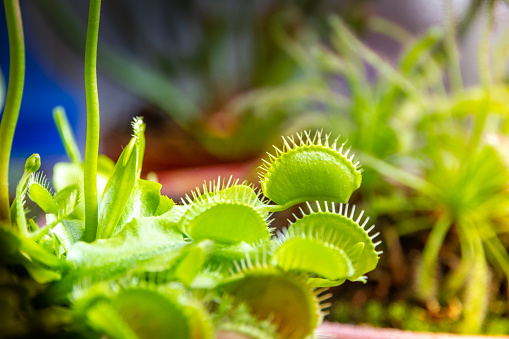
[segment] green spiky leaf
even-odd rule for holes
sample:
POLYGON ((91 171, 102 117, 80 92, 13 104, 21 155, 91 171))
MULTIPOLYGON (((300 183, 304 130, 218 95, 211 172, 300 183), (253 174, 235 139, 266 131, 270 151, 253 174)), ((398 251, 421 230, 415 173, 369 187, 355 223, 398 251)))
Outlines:
POLYGON ((359 187, 361 182, 361 176, 357 163, 353 163, 353 154, 348 158, 350 150, 343 152, 344 144, 338 145, 338 139, 330 141, 327 134, 322 141, 322 136, 319 131, 313 136, 304 131, 304 134, 297 134, 297 142, 294 137, 284 138, 284 146, 282 151, 276 148, 276 156, 269 155, 269 159, 262 168, 261 185, 263 193, 270 199, 285 208, 306 201, 330 201, 347 203, 353 191, 359 187))
POLYGON ((244 185, 233 185, 222 183, 219 178, 217 183, 212 181, 209 186, 205 185, 203 194, 198 190, 193 193, 194 200, 188 196, 186 204, 187 210, 180 221, 179 228, 192 239, 197 241, 206 239, 210 239, 218 243, 228 245, 236 244, 241 242, 254 243, 266 240, 270 237, 270 231, 267 225, 267 213, 265 205, 259 199, 259 195, 251 187, 244 185))
POLYGON ((145 141, 144 136, 145 125, 141 119, 135 119, 133 123, 134 134, 129 143, 123 151, 118 160, 113 173, 109 179, 104 191, 101 202, 97 237, 103 239, 112 236, 130 198, 141 172, 141 165, 143 157, 145 141))
POLYGON ((44 175, 39 173, 32 177, 29 186, 29 195, 30 199, 36 203, 45 213, 49 213, 58 214, 58 206, 52 194, 48 188, 48 184, 46 179, 44 175))
POLYGON ((330 281, 330 283, 341 282, 345 279, 356 281, 366 273, 374 269, 378 262, 380 252, 375 251, 376 244, 371 241, 379 234, 369 235, 373 227, 365 231, 368 219, 359 224, 364 212, 361 212, 354 221, 355 205, 348 211, 348 205, 339 204, 339 212, 335 212, 335 204, 326 204, 324 211, 318 203, 314 211, 309 203, 309 214, 302 212, 303 216, 292 223, 287 231, 279 234, 278 240, 280 244, 274 251, 273 262, 285 270, 296 270, 302 272, 307 272, 330 281))
POLYGON ((224 290, 238 301, 246 304, 254 315, 260 319, 268 319, 277 326, 279 338, 300 339, 307 337, 321 323, 323 315, 322 309, 324 305, 319 304, 321 299, 317 298, 313 289, 301 278, 295 275, 283 272, 274 267, 267 267, 255 266, 239 273, 221 286, 224 290))

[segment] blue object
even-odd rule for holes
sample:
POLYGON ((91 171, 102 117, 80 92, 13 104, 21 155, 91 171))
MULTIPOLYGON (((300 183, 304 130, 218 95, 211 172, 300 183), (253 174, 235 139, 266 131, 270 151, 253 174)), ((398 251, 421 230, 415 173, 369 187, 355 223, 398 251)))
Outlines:
MULTIPOLYGON (((11 154, 10 187, 14 187, 22 172, 25 160, 33 153, 40 153, 42 160, 43 169, 50 172, 54 162, 65 159, 65 151, 54 123, 52 115, 53 108, 60 105, 65 108, 71 126, 76 130, 78 115, 76 102, 80 102, 80 98, 74 98, 71 93, 58 83, 55 79, 51 79, 45 71, 34 53, 35 49, 29 32, 25 28, 26 71, 23 96, 11 154)), ((9 76, 9 45, 4 6, 0 6, 0 67, 5 79, 6 92, 9 76)))

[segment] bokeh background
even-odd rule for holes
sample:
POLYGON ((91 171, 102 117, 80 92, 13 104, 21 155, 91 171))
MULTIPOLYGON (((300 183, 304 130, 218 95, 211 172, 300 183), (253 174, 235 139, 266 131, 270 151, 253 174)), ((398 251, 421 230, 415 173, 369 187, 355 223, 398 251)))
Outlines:
MULTIPOLYGON (((121 4, 103 3, 100 33, 99 83, 101 112, 102 151, 114 157, 120 153, 122 143, 128 139, 130 118, 139 115, 146 117, 150 134, 164 136, 149 142, 149 154, 153 149, 154 157, 145 169, 156 170, 249 160, 263 152, 270 143, 272 133, 293 132, 290 121, 263 122, 278 128, 267 128, 261 123, 251 131, 243 131, 246 139, 254 139, 251 143, 243 140, 237 150, 231 144, 239 144, 239 139, 229 139, 239 128, 240 118, 228 111, 230 102, 252 90, 287 83, 301 75, 286 47, 277 38, 278 22, 285 22, 287 32, 296 38, 310 30, 325 38, 327 34, 327 18, 332 15, 339 15, 358 33, 364 42, 388 60, 396 61, 403 47, 391 39, 369 31, 366 24, 371 17, 384 17, 417 37, 433 25, 444 26, 445 6, 443 1, 406 0, 358 1, 351 0, 293 1, 267 1, 151 1, 147 3, 126 0, 121 4), (202 137, 204 130, 210 137, 206 139, 202 137)), ((83 80, 83 60, 84 36, 88 7, 85 1, 70 2, 53 0, 39 2, 21 1, 26 35, 27 61, 27 76, 19 121, 15 137, 12 161, 14 168, 21 168, 26 158, 34 152, 41 153, 44 169, 50 176, 53 164, 66 158, 51 116, 51 110, 59 104, 65 108, 81 149, 84 150, 85 104, 83 80)), ((453 0, 460 33, 461 67, 464 83, 469 86, 477 83, 476 50, 482 25, 482 1, 453 0)), ((0 65, 4 78, 8 82, 8 40, 3 12, 0 27, 1 50, 0 65)), ((507 7, 501 1, 497 5, 493 35, 501 34, 509 23, 507 7)), ((15 170, 11 174, 14 182, 21 173, 15 170)))

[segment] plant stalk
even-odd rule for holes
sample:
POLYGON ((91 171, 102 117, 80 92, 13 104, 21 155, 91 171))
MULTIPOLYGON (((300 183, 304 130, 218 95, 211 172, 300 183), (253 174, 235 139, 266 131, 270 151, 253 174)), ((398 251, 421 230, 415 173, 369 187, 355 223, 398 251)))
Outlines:
POLYGON ((9 42, 10 60, 9 80, 5 104, 2 119, 0 125, 0 220, 10 224, 9 194, 8 184, 10 157, 15 129, 17 123, 23 91, 25 71, 25 48, 21 14, 18 0, 4 0, 9 42))
POLYGON ((98 220, 97 175, 97 170, 99 146, 100 119, 99 114, 99 104, 97 84, 97 70, 96 72, 98 36, 101 0, 90 0, 89 15, 86 41, 85 60, 85 82, 87 117, 87 122, 86 143, 84 167, 84 187, 85 209, 85 230, 84 241, 91 242, 95 240, 97 232, 98 220))
POLYGON ((445 42, 445 47, 449 64, 449 78, 451 90, 454 93, 460 91, 463 87, 463 81, 461 71, 460 58, 457 45, 456 38, 456 20, 454 14, 454 9, 453 5, 452 0, 445 0, 445 7, 446 27, 445 42))
POLYGON ((436 295, 436 278, 437 263, 439 252, 448 231, 449 231, 452 222, 451 217, 445 213, 438 218, 430 233, 422 254, 422 262, 420 263, 419 272, 417 279, 417 293, 420 298, 424 300, 428 300, 433 299, 436 295))

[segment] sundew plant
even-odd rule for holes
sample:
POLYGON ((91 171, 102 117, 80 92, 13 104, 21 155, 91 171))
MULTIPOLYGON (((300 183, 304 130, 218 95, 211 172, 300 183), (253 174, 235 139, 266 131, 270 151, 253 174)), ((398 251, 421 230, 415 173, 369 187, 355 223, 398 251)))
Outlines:
POLYGON ((376 267, 380 254, 372 240, 377 236, 364 214, 348 203, 350 196, 361 185, 361 170, 353 155, 339 139, 319 132, 304 132, 284 138, 282 146, 269 155, 260 169, 260 188, 231 178, 212 181, 189 193, 178 204, 160 194, 161 184, 141 178, 145 141, 143 119, 137 118, 132 121, 133 134, 116 163, 106 157, 98 155, 99 137, 99 105, 96 74, 96 57, 101 1, 91 0, 87 33, 85 71, 87 114, 86 151, 82 158, 62 107, 55 108, 53 114, 70 162, 55 164, 52 186, 39 170, 41 160, 37 154, 30 156, 17 186, 13 203, 9 198, 7 178, 10 150, 22 95, 24 76, 24 45, 20 7, 17 0, 5 0, 9 36, 11 63, 9 82, 0 130, 1 175, 0 218, 1 295, 8 305, 0 320, 5 336, 28 336, 47 332, 71 337, 152 338, 212 338, 235 332, 249 338, 311 338, 326 313, 329 287, 341 285, 345 280, 366 282, 365 274, 376 267), (298 204, 302 206, 289 225, 276 232, 271 226, 271 214, 298 204), (39 226, 24 209, 29 198, 45 213, 45 220, 39 226))

